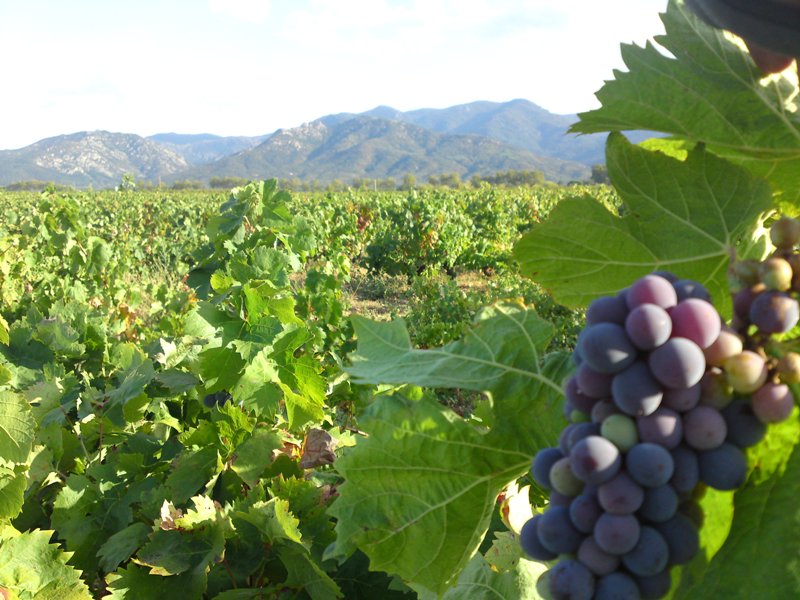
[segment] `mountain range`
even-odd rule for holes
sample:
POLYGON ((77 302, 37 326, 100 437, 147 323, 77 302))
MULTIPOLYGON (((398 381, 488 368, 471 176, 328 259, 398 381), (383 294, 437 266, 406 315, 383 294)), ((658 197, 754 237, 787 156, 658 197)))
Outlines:
POLYGON ((296 178, 326 183, 334 180, 349 181, 356 178, 383 179, 389 177, 399 180, 410 173, 422 182, 432 175, 455 172, 465 180, 474 175, 489 175, 508 170, 539 170, 550 180, 560 182, 587 179, 592 165, 604 162, 604 135, 568 136, 567 129, 576 119, 575 115, 556 115, 526 100, 514 100, 501 103, 482 101, 440 109, 422 109, 404 112, 383 105, 360 114, 344 113, 325 116, 299 126, 259 136, 224 137, 207 134, 162 133, 147 138, 132 134, 101 131, 81 132, 44 139, 21 149, 0 151, 0 186, 35 180, 74 186, 102 188, 117 185, 125 174, 144 181, 167 184, 180 180, 208 181, 211 177, 296 178))

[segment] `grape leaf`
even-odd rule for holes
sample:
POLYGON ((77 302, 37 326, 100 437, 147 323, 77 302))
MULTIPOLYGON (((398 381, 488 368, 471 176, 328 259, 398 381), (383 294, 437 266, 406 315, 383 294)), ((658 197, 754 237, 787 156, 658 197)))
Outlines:
POLYGON ((22 509, 24 500, 24 495, 27 485, 27 479, 24 467, 17 466, 13 469, 4 466, 0 466, 0 519, 8 519, 16 517, 22 509))
POLYGON ((356 315, 351 317, 358 341, 358 351, 350 356, 351 364, 346 370, 354 381, 361 383, 411 384, 427 387, 448 387, 485 391, 490 390, 508 376, 520 378, 531 384, 538 383, 560 394, 560 382, 554 382, 541 373, 539 364, 554 331, 552 325, 538 318, 534 310, 525 310, 521 305, 499 304, 479 315, 476 326, 470 329, 464 338, 437 349, 414 349, 402 318, 388 323, 372 321, 356 315))
POLYGON ((254 487, 259 480, 265 469, 272 461, 272 452, 282 447, 283 441, 276 432, 263 428, 254 429, 252 436, 235 448, 235 458, 232 462, 231 469, 250 487, 254 487))
POLYGON ((0 343, 1 343, 7 346, 9 345, 9 327, 7 321, 0 314, 0 343))
POLYGON ((596 95, 602 104, 601 108, 580 114, 580 122, 573 126, 572 131, 583 133, 626 130, 646 130, 664 132, 695 141, 704 141, 710 150, 739 164, 768 179, 774 191, 788 201, 800 201, 800 113, 796 107, 797 80, 790 72, 765 78, 746 53, 722 31, 708 26, 700 20, 682 3, 672 0, 662 18, 667 35, 656 37, 656 41, 672 55, 667 55, 651 44, 644 46, 622 45, 622 56, 629 72, 614 72, 615 79, 606 83, 596 95))
POLYGON ((36 424, 28 404, 22 396, 10 391, 0 391, 0 457, 9 462, 26 463, 32 446, 36 428, 36 424))
POLYGON ((726 271, 731 252, 747 255, 760 217, 772 206, 769 186, 741 169, 700 149, 690 151, 684 162, 631 145, 621 134, 611 134, 606 144, 609 175, 624 203, 622 218, 614 215, 592 198, 584 197, 565 200, 558 204, 546 222, 536 226, 516 245, 515 254, 520 263, 522 272, 549 289, 560 302, 569 306, 584 306, 597 296, 614 294, 638 278, 654 270, 667 269, 684 278, 695 279, 706 286, 723 314, 731 312, 726 271))
POLYGON ((746 589, 748 597, 768 600, 800 597, 800 508, 796 502, 800 491, 800 426, 796 409, 793 418, 779 425, 772 425, 766 440, 751 450, 749 458, 753 469, 746 485, 734 494, 734 517, 726 542, 712 559, 684 574, 674 596, 674 600, 715 600, 726 597, 738 597, 746 589))
POLYGON ((334 600, 342 597, 340 588, 320 567, 312 558, 304 547, 299 544, 281 543, 276 549, 278 555, 287 570, 287 578, 285 584, 289 586, 295 586, 306 591, 312 600, 334 600))
POLYGON ((129 559, 134 553, 146 540, 151 528, 143 523, 137 522, 116 533, 108 538, 99 549, 97 554, 100 559, 100 566, 104 571, 109 572, 114 570, 122 563, 129 559))
POLYGON ((542 600, 536 589, 536 583, 539 577, 547 568, 545 564, 521 558, 513 569, 499 572, 491 568, 489 564, 484 557, 479 554, 474 556, 454 585, 445 592, 443 596, 437 596, 424 590, 420 590, 419 600, 483 600, 542 600))
POLYGON ((107 577, 110 594, 104 597, 108 600, 142 600, 148 598, 170 598, 190 600, 200 600, 206 587, 206 578, 205 573, 190 572, 172 576, 151 575, 147 569, 133 564, 128 564, 126 568, 117 571, 107 577))
POLYGON ((4 587, 12 591, 22 600, 91 600, 91 595, 88 588, 80 578, 80 572, 66 564, 71 554, 62 551, 56 544, 49 544, 53 531, 34 530, 0 541, 0 581, 4 587))
POLYGON ((567 353, 544 355, 555 328, 521 305, 508 303, 491 306, 481 312, 464 339, 436 349, 414 350, 402 322, 379 323, 353 317, 359 345, 348 371, 357 381, 473 389, 487 392, 492 406, 492 427, 484 434, 459 416, 427 398, 415 402, 398 397, 381 398, 370 406, 359 424, 370 436, 346 451, 336 464, 345 481, 330 511, 338 518, 335 554, 347 554, 354 544, 370 558, 372 570, 384 570, 440 594, 455 581, 484 537, 500 490, 529 469, 531 456, 540 448, 553 443, 563 423, 560 410, 561 382, 572 367, 567 353))
POLYGON ((443 593, 466 565, 485 535, 499 490, 529 467, 531 454, 494 447, 469 423, 430 399, 415 401, 394 396, 379 398, 363 415, 361 425, 370 435, 337 460, 337 469, 346 481, 339 489, 340 496, 329 510, 337 519, 337 548, 352 542, 370 557, 371 569, 396 573, 437 593, 443 593))
POLYGON ((177 504, 181 504, 194 495, 218 473, 223 469, 217 449, 211 445, 198 450, 186 450, 177 458, 174 469, 167 478, 165 483, 171 494, 170 499, 177 504))

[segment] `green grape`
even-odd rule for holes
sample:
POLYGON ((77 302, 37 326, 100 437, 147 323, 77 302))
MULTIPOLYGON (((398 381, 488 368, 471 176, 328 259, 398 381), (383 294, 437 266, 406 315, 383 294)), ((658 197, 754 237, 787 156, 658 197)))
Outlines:
POLYGON ((635 420, 627 415, 620 414, 616 414, 608 417, 602 422, 600 430, 601 436, 609 440, 622 452, 626 452, 638 443, 639 437, 635 420))
POLYGON ((752 351, 746 350, 739 354, 728 358, 724 362, 724 369, 727 374, 729 383, 735 392, 744 393, 751 393, 759 389, 766 381, 768 373, 766 364, 764 358, 752 351))
POLYGON ((800 241, 800 221, 790 217, 784 216, 770 226, 770 237, 774 245, 779 249, 790 250, 800 241))
POLYGON ((786 291, 790 289, 792 285, 793 270, 788 261, 779 257, 772 257, 764 261, 760 266, 759 271, 762 283, 769 289, 780 291, 786 291))

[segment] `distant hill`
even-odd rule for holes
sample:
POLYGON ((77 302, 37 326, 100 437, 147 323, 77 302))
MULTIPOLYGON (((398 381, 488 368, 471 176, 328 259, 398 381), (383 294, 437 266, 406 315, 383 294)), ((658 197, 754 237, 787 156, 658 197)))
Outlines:
POLYGON ((588 178, 590 168, 578 163, 535 155, 531 152, 485 136, 448 134, 440 133, 406 122, 361 115, 323 118, 292 129, 279 130, 258 146, 208 165, 193 168, 179 175, 191 179, 206 179, 216 176, 300 178, 328 182, 336 179, 348 181, 354 178, 395 178, 398 182, 409 172, 424 181, 428 176, 456 172, 465 180, 475 174, 491 174, 504 170, 540 170, 550 180, 563 181, 588 178))
POLYGON ((59 136, 45 139, 21 149, 0 151, 0 185, 7 185, 15 182, 32 180, 47 181, 78 187, 112 187, 120 182, 122 175, 128 173, 141 180, 157 181, 189 167, 187 161, 171 149, 138 135, 103 131, 92 131, 59 136))
MULTIPOLYGON (((383 105, 361 114, 343 113, 327 115, 300 126, 258 136, 223 137, 211 134, 162 133, 146 138, 131 134, 102 131, 84 132, 48 138, 21 149, 0 151, 0 186, 23 181, 39 180, 80 187, 111 187, 119 183, 124 173, 153 183, 192 179, 204 181, 216 176, 298 178, 326 183, 336 179, 348 182, 354 178, 401 179, 409 172, 424 182, 428 176, 456 172, 464 179, 476 174, 490 175, 503 170, 541 170, 547 179, 560 182, 588 178, 591 165, 604 163, 604 134, 576 136, 566 132, 577 116, 554 114, 524 99, 500 103, 481 101, 439 109, 420 109, 405 112, 383 105)), ((632 135, 634 142, 647 136, 632 135)))
POLYGON ((388 107, 379 107, 364 114, 405 121, 437 132, 457 134, 474 134, 496 139, 527 150, 535 154, 579 162, 588 166, 604 162, 605 134, 578 136, 567 133, 569 126, 578 120, 576 115, 556 115, 529 101, 519 99, 502 103, 482 101, 440 109, 422 109, 405 112, 396 111, 388 107))
POLYGON ((255 136, 232 136, 224 137, 211 134, 190 134, 160 133, 147 138, 171 149, 184 158, 189 165, 198 165, 207 164, 236 153, 255 147, 266 139, 269 135, 255 136))

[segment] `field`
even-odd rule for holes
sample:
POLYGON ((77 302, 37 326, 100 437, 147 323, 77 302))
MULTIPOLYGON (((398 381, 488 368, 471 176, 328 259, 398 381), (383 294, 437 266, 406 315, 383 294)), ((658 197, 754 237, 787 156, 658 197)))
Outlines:
MULTIPOLYGON (((413 591, 394 576, 366 571, 366 555, 336 540, 349 519, 331 509, 345 479, 337 467, 342 452, 367 440, 362 420, 419 400, 442 418, 457 418, 470 427, 486 422, 487 397, 472 386, 384 386, 359 382, 347 374, 363 327, 403 317, 392 326, 418 348, 446 347, 464 336, 480 309, 502 301, 521 302, 489 310, 518 311, 534 306, 556 325, 547 351, 556 353, 573 345, 582 313, 560 307, 538 285, 520 276, 512 255, 513 244, 568 194, 591 194, 612 206, 615 198, 608 188, 524 188, 290 195, 268 182, 239 188, 231 195, 207 192, 4 193, 0 205, 6 217, 0 229, 0 393, 14 426, 4 442, 10 464, 2 472, 2 516, 14 529, 5 545, 9 552, 15 538, 44 562, 35 585, 80 597, 144 597, 165 585, 192 592, 180 597, 253 598, 416 597, 413 591)), ((493 548, 509 534, 501 520, 492 519, 491 529, 473 533, 493 548)), ((519 558, 519 549, 504 548, 504 560, 519 558)))

